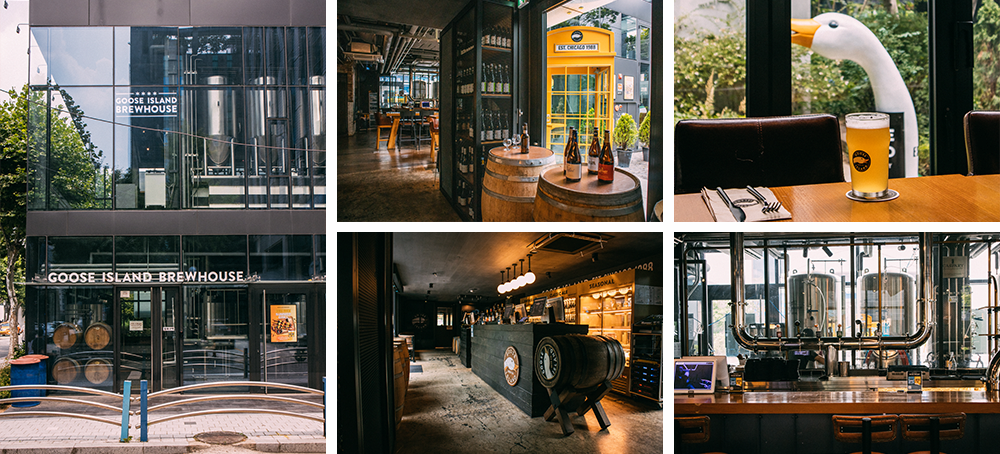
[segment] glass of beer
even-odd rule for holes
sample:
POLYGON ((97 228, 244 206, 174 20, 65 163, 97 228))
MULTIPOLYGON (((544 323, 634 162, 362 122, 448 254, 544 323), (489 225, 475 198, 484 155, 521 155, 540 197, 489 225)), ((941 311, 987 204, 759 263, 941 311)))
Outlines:
POLYGON ((888 186, 890 133, 889 128, 889 115, 882 113, 853 113, 846 116, 846 139, 849 153, 852 190, 851 194, 855 198, 869 200, 876 200, 885 199, 889 194, 888 186))

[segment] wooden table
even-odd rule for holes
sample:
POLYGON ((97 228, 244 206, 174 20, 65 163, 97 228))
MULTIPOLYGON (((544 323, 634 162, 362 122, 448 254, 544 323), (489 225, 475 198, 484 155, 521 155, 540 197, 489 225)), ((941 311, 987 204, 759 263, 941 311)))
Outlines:
MULTIPOLYGON (((394 150, 396 147, 397 134, 401 120, 401 112, 389 112, 385 114, 390 117, 393 121, 387 146, 387 150, 394 150)), ((437 109, 418 109, 421 113, 421 117, 424 118, 437 115, 437 109), (429 114, 426 112, 432 112, 429 114)))
MULTIPOLYGON (((944 175, 923 177, 891 179, 888 186, 900 193, 899 198, 886 202, 855 202, 844 196, 851 188, 849 182, 779 187, 771 188, 776 197, 792 215, 792 221, 820 222, 902 222, 924 221, 945 222, 1000 222, 1000 175, 982 175, 969 177, 960 175, 944 175)), ((700 194, 674 195, 674 221, 714 222, 700 194)))

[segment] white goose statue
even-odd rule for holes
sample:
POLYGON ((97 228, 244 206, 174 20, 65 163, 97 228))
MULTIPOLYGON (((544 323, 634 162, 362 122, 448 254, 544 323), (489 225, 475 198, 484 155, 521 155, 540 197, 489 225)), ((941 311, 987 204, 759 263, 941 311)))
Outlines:
POLYGON ((909 92, 893 60, 878 39, 864 24, 850 16, 838 13, 823 13, 812 19, 793 19, 791 25, 792 34, 791 39, 792 43, 808 47, 821 56, 836 60, 851 60, 860 65, 866 72, 870 80, 875 100, 875 110, 883 112, 902 112, 904 116, 905 146, 908 150, 895 150, 904 153, 904 168, 906 177, 916 177, 918 165, 917 151, 919 142, 915 109, 909 92))

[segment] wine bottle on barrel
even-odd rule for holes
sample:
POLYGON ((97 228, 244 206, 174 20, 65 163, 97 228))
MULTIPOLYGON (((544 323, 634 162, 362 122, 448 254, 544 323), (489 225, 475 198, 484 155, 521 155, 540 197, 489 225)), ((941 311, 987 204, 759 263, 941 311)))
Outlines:
POLYGON ((604 138, 604 143, 599 157, 598 170, 598 182, 609 183, 613 182, 614 176, 614 157, 611 151, 610 140, 610 132, 606 128, 604 138))
POLYGON ((579 152, 579 148, 576 129, 571 131, 570 141, 567 148, 566 159, 566 176, 567 180, 572 182, 579 181, 582 177, 582 169, 581 156, 579 152))
POLYGON ((598 174, 600 149, 598 127, 593 127, 592 142, 588 150, 588 174, 594 175, 598 174))
POLYGON ((529 153, 529 136, 527 130, 527 123, 524 122, 522 132, 520 136, 520 151, 523 155, 529 153))

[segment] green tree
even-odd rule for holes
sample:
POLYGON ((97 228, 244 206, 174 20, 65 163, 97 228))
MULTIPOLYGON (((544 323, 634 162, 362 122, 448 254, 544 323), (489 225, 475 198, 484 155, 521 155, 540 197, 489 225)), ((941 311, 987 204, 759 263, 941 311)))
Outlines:
MULTIPOLYGON (((19 317, 23 299, 19 297, 24 290, 17 283, 23 274, 23 258, 26 245, 26 216, 27 172, 25 165, 28 147, 27 132, 28 110, 30 95, 26 85, 20 93, 11 88, 10 95, 11 99, 0 104, 0 248, 3 254, 4 306, 8 307, 12 333, 19 332, 19 317)), ((10 344, 10 353, 15 352, 20 346, 20 337, 12 334, 10 344)))
POLYGON ((976 14, 976 20, 974 26, 975 68, 973 72, 974 94, 974 108, 978 110, 1000 110, 1000 93, 998 93, 998 81, 1000 81, 1000 8, 994 0, 984 0, 976 14))
POLYGON ((735 117, 745 114, 746 42, 743 6, 727 0, 719 0, 701 5, 698 11, 711 9, 726 5, 733 10, 723 19, 709 18, 717 24, 718 32, 690 29, 690 15, 675 18, 674 48, 674 65, 675 121, 688 118, 706 118, 735 117))
POLYGON ((111 169, 102 166, 103 152, 92 143, 84 117, 85 113, 73 100, 71 95, 56 85, 51 85, 42 90, 31 92, 32 102, 23 116, 31 116, 31 142, 34 151, 28 157, 32 171, 29 197, 31 209, 87 209, 110 208, 111 169), (51 110, 45 96, 52 96, 51 110))

